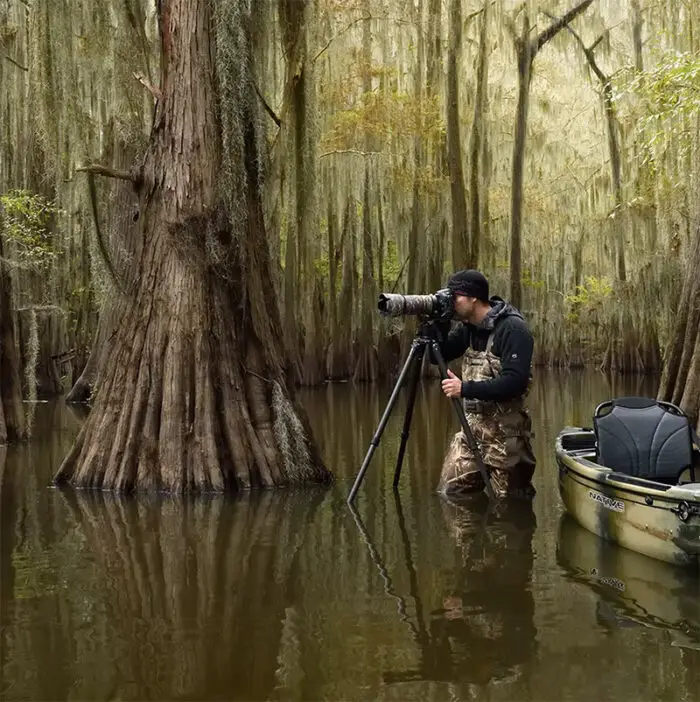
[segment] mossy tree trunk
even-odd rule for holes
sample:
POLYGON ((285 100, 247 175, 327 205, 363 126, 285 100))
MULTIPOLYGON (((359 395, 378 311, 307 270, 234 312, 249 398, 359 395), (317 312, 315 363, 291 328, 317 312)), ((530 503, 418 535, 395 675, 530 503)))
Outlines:
MULTIPOLYGON (((372 230, 372 172, 371 159, 365 157, 364 164, 362 223, 362 263, 361 268, 362 274, 359 334, 357 348, 357 358, 353 377, 357 380, 374 381, 378 375, 377 354, 373 321, 376 314, 377 289, 374 274, 374 238, 372 230)), ((370 20, 363 22, 362 39, 362 60, 364 65, 363 80, 363 94, 365 99, 369 99, 372 92, 372 79, 371 75, 372 59, 372 48, 371 25, 370 20)), ((364 143, 365 151, 370 152, 374 150, 373 138, 365 134, 364 143)), ((371 16, 370 0, 365 0, 363 10, 367 17, 371 16)))
POLYGON ((700 269, 700 225, 696 230, 694 245, 687 267, 686 277, 681 296, 671 341, 666 352, 664 369, 658 394, 659 398, 679 405, 691 418, 700 432, 700 277, 697 273, 700 269))
POLYGON ((2 235, 0 237, 0 444, 24 438, 25 432, 18 356, 15 341, 14 319, 11 311, 12 289, 11 277, 4 255, 2 235))
POLYGON ((468 266, 467 259, 469 251, 467 221, 467 209, 464 184, 460 130, 459 111, 458 53, 461 48, 462 23, 461 0, 451 0, 450 4, 448 30, 447 79, 446 102, 447 106, 446 123, 448 158, 451 194, 452 228, 452 264, 454 271, 468 266))
POLYGON ((488 72, 488 55, 489 51, 488 42, 489 0, 485 0, 482 12, 479 45, 475 69, 476 77, 473 118, 469 149, 470 155, 470 178, 469 243, 470 247, 469 266, 475 268, 479 266, 481 233, 482 198, 481 193, 483 164, 480 163, 483 147, 483 132, 485 128, 485 121, 488 72))
MULTIPOLYGON (((426 243, 424 238, 425 222, 425 193, 421 181, 426 161, 426 153, 425 140, 423 134, 423 120, 419 110, 416 117, 415 134, 413 148, 413 181, 410 228, 408 242, 407 292, 411 293, 422 293, 426 243)), ((417 58, 414 69, 414 92, 416 104, 420 105, 426 91, 426 87, 424 83, 425 61, 425 36, 422 30, 424 9, 422 2, 417 8, 413 8, 417 28, 416 53, 417 58)))
POLYGON ((163 0, 158 7, 161 44, 161 86, 145 161, 132 177, 139 196, 141 247, 132 284, 117 301, 109 355, 98 372, 96 402, 73 447, 57 473, 56 480, 82 487, 120 490, 217 491, 327 479, 301 411, 290 396, 273 285, 269 249, 262 216, 259 167, 261 156, 246 3, 235 0, 219 0, 216 13, 208 0, 163 0))

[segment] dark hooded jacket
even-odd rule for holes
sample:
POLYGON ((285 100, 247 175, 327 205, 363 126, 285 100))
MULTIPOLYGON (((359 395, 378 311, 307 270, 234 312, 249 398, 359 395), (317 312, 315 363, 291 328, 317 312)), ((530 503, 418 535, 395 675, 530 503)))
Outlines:
POLYGON ((491 309, 480 325, 476 326, 470 323, 460 322, 450 332, 440 346, 446 362, 460 357, 469 348, 485 352, 489 336, 493 332, 494 336, 491 347, 491 353, 500 358, 502 368, 500 376, 491 380, 479 381, 466 381, 462 383, 462 397, 485 401, 505 401, 515 399, 523 395, 527 388, 530 376, 534 341, 529 328, 521 313, 514 307, 497 296, 493 296, 490 300, 491 309))

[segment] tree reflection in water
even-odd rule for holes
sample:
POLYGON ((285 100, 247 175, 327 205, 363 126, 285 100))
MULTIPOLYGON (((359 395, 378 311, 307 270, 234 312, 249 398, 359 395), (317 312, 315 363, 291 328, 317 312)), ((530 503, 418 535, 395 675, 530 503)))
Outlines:
POLYGON ((134 498, 87 492, 64 492, 64 497, 102 570, 108 628, 100 642, 104 657, 112 660, 118 685, 113 694, 121 698, 152 699, 195 698, 266 699, 275 687, 278 656, 288 616, 286 609, 294 600, 298 584, 299 550, 324 492, 304 490, 304 494, 261 492, 230 500, 217 496, 196 499, 134 498))

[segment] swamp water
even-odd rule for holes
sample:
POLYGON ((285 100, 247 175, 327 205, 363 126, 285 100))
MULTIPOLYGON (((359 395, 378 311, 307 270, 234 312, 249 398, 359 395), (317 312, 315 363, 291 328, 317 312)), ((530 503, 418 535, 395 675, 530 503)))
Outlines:
POLYGON ((454 506, 435 494, 442 457, 458 421, 435 381, 424 380, 419 391, 398 494, 390 490, 405 406, 399 402, 350 512, 345 500, 389 397, 390 385, 335 384, 300 392, 325 460, 338 479, 332 488, 256 493, 237 498, 217 496, 183 500, 164 497, 130 497, 50 489, 49 482, 80 426, 80 414, 60 402, 36 405, 35 437, 27 446, 0 448, 0 700, 131 700, 154 699, 290 700, 700 700, 700 583, 697 578, 598 540, 562 515, 552 445, 563 425, 589 424, 596 403, 623 394, 654 394, 655 380, 539 371, 529 399, 538 465, 533 503, 503 504, 489 511, 485 498, 454 506))

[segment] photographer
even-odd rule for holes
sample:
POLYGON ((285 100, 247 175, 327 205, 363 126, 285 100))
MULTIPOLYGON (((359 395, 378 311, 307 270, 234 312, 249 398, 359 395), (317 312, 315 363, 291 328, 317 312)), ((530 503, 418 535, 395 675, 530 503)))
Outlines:
MULTIPOLYGON (((531 422, 523 402, 530 382, 533 341, 528 325, 519 311, 496 296, 489 298, 489 284, 484 275, 475 270, 462 270, 451 276, 447 286, 454 296, 454 317, 461 321, 440 344, 446 362, 463 355, 461 379, 449 370, 449 377, 442 381, 442 390, 448 398, 462 397, 468 422, 478 443, 495 492, 499 496, 533 496, 535 491, 530 482, 535 468, 535 458, 530 444, 531 422)), ((461 429, 453 438, 443 464, 439 491, 446 494, 455 494, 483 489, 483 481, 473 454, 461 429)))

